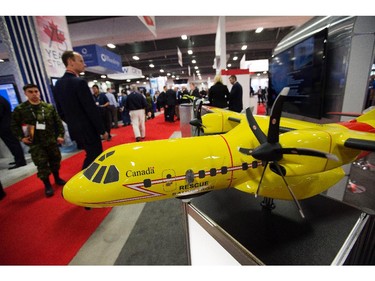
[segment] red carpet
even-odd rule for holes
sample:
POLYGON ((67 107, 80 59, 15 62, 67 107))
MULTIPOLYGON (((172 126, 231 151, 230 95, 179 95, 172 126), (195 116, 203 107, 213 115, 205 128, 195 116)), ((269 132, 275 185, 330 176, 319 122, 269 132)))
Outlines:
MULTIPOLYGON (((85 210, 84 208, 75 206, 65 201, 61 196, 61 187, 55 186, 55 195, 50 198, 45 198, 43 184, 34 174, 5 189, 7 196, 0 203, 0 265, 65 265, 69 263, 78 251, 107 215, 112 208, 85 210)), ((146 140, 152 140, 169 138, 173 132, 179 130, 179 122, 171 123, 165 123, 163 115, 159 116, 146 122, 146 140)), ((63 161, 61 167, 60 174, 63 179, 68 180, 76 173, 80 171, 83 162, 84 152, 79 153, 63 161)), ((103 142, 104 149, 120 144, 131 142, 135 140, 131 126, 111 130, 112 140, 103 142)))
POLYGON ((257 115, 265 115, 266 113, 266 111, 265 104, 261 104, 263 103, 259 104, 258 103, 257 110, 257 115))

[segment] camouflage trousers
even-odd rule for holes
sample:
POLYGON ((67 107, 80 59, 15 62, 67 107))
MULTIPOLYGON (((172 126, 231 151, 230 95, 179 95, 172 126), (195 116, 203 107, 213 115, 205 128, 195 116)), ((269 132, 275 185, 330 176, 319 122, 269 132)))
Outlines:
POLYGON ((51 144, 47 145, 32 145, 29 150, 33 162, 37 167, 37 177, 43 180, 48 179, 50 174, 59 171, 62 157, 61 158, 61 153, 57 144, 51 144))

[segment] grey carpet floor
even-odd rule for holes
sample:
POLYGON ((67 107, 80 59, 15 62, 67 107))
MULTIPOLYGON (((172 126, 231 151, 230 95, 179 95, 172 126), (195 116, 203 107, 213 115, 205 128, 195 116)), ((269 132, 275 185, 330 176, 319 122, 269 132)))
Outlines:
POLYGON ((160 201, 152 202, 147 203, 139 217, 127 241, 123 247, 114 265, 188 265, 189 263, 185 221, 185 216, 183 210, 183 203, 177 199, 169 199, 160 201))

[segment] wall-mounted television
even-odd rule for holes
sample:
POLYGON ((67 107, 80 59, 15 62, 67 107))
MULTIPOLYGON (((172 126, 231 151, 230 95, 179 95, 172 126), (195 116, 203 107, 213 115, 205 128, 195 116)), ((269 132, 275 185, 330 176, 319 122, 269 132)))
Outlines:
POLYGON ((324 86, 326 63, 326 48, 328 32, 327 27, 274 56, 271 60, 270 65, 270 87, 278 94, 285 87, 290 87, 290 91, 283 107, 284 112, 320 119, 322 116, 325 85, 324 86))
POLYGON ((16 85, 12 83, 8 83, 6 84, 0 84, 0 95, 4 97, 4 98, 8 100, 11 106, 11 110, 13 111, 16 106, 19 105, 20 101, 21 101, 16 85))

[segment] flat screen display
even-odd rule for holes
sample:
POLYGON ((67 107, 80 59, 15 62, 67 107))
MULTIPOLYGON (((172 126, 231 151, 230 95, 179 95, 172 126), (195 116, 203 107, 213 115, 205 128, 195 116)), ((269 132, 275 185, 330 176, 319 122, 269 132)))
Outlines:
POLYGON ((15 85, 10 83, 11 84, 0 84, 0 95, 4 97, 4 98, 8 100, 11 106, 11 107, 12 112, 16 106, 19 105, 20 101, 19 95, 17 89, 15 85))
POLYGON ((326 50, 327 29, 324 29, 319 32, 309 37, 295 45, 273 57, 270 63, 270 87, 278 94, 285 87, 290 87, 290 91, 282 110, 286 112, 320 119, 322 116, 324 93, 326 50))

